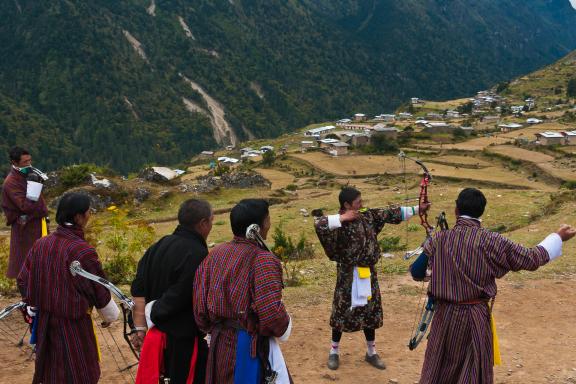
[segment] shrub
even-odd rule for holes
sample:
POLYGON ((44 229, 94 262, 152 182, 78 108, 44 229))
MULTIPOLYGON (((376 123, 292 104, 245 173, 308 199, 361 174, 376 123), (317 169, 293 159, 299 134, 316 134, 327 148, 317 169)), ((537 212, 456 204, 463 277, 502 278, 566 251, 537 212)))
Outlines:
POLYGON ((274 151, 270 150, 271 151, 267 151, 261 156, 263 157, 262 161, 262 165, 267 166, 273 166, 276 160, 276 156, 274 151))
POLYGON ((285 281, 288 286, 296 286, 301 283, 298 271, 303 260, 313 258, 314 256, 314 250, 311 243, 306 238, 303 232, 295 245, 292 238, 285 233, 281 225, 276 227, 273 236, 274 244, 272 251, 275 255, 279 257, 282 263, 285 274, 285 281))
POLYGON ((393 236, 389 237, 385 237, 379 240, 379 244, 382 252, 389 252, 405 250, 406 249, 406 245, 404 244, 400 244, 400 240, 401 240, 400 236, 393 236))
POLYGON ((0 294, 5 294, 12 293, 16 290, 15 281, 14 279, 10 279, 5 276, 8 267, 9 253, 10 249, 8 239, 1 236, 0 241, 0 294))
POLYGON ((68 189, 69 188, 73 188, 86 183, 89 179, 91 173, 104 174, 110 174, 110 171, 92 164, 79 164, 62 168, 59 173, 59 177, 63 187, 68 189))
POLYGON ((112 213, 112 219, 106 220, 105 227, 101 220, 95 220, 89 227, 87 238, 88 242, 96 246, 106 274, 108 279, 115 284, 128 284, 134 279, 137 263, 143 253, 153 242, 155 237, 154 229, 149 225, 143 222, 130 222, 127 218, 127 211, 116 209, 112 213))

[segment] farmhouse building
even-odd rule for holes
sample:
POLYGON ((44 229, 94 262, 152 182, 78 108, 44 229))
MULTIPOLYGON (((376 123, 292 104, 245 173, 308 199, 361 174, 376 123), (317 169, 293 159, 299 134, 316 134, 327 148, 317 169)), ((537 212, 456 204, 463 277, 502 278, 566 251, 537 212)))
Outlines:
POLYGON ((564 144, 565 140, 563 134, 559 132, 545 131, 547 132, 536 133, 535 135, 537 139, 537 143, 538 142, 543 145, 560 145, 564 144))
POLYGON ((308 136, 319 137, 328 133, 336 129, 336 127, 332 125, 328 125, 330 126, 326 126, 310 129, 306 131, 305 132, 305 136, 308 136))

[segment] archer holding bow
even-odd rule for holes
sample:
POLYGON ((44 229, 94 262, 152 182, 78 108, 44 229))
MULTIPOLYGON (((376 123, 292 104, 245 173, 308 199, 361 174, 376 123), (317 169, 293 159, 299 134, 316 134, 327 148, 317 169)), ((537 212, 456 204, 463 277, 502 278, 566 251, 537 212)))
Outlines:
POLYGON ((100 355, 91 314, 92 308, 96 307, 104 321, 104 326, 117 319, 119 314, 119 308, 112 299, 110 291, 100 284, 81 277, 74 277, 68 269, 72 261, 79 261, 85 270, 100 277, 105 278, 97 253, 84 239, 84 229, 90 217, 90 200, 85 194, 69 193, 63 196, 58 205, 56 219, 59 226, 55 232, 36 241, 29 252, 23 267, 18 277, 18 287, 30 310, 37 317, 35 369, 33 383, 71 383, 86 384, 97 383, 100 377, 100 355))
POLYGON ((426 213, 430 206, 429 201, 421 202, 419 206, 390 208, 363 209, 361 192, 351 187, 344 187, 339 194, 340 210, 338 214, 325 216, 315 216, 315 228, 319 239, 329 259, 337 263, 337 279, 330 322, 332 329, 332 342, 327 367, 334 370, 339 368, 339 343, 343 332, 355 332, 363 330, 366 338, 367 348, 365 359, 369 364, 379 369, 385 369, 385 364, 376 352, 375 343, 375 330, 383 326, 383 313, 376 269, 376 265, 381 256, 381 252, 377 239, 385 224, 397 224, 415 215, 426 213))
POLYGON ((482 192, 473 188, 466 188, 457 196, 455 212, 457 220, 453 228, 435 232, 424 244, 423 252, 410 268, 414 280, 429 280, 428 295, 434 303, 435 311, 419 384, 493 384, 493 365, 500 363, 493 320, 491 315, 492 305, 497 292, 496 279, 502 277, 510 271, 534 270, 561 255, 563 242, 575 237, 576 229, 566 225, 561 226, 557 232, 549 235, 536 247, 527 248, 515 243, 496 232, 492 232, 481 227, 481 217, 485 210, 486 199, 482 192))

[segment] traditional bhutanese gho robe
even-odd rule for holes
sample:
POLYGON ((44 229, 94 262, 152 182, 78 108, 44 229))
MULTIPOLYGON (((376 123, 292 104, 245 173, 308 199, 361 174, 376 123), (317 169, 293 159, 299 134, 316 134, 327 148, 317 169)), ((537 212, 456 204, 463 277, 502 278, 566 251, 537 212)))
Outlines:
POLYGON ((209 356, 206 372, 206 384, 255 384, 260 382, 263 368, 257 363, 256 348, 264 338, 280 337, 289 332, 290 318, 282 302, 282 272, 280 260, 270 252, 263 250, 253 243, 243 238, 235 237, 232 241, 215 247, 198 268, 194 282, 194 311, 197 325, 201 329, 210 334, 209 356), (256 371, 246 368, 256 366, 256 371))
MULTIPOLYGON (((164 237, 148 249, 138 264, 137 273, 131 287, 131 292, 134 297, 144 297, 147 303, 152 306, 150 317, 156 329, 166 334, 166 347, 163 351, 164 376, 169 378, 171 384, 185 384, 189 378, 192 383, 203 384, 205 380, 204 374, 208 348, 204 339, 205 334, 199 331, 194 320, 193 304, 193 283, 196 270, 208 253, 207 245, 200 234, 179 225, 173 234, 164 237)), ((142 363, 138 371, 138 376, 144 373, 142 363)), ((141 358, 145 353, 143 348, 141 358)))
POLYGON ((365 329, 377 329, 383 325, 383 312, 376 268, 377 263, 381 255, 381 251, 377 240, 377 236, 386 223, 399 224, 402 220, 402 210, 399 208, 369 209, 363 212, 358 220, 342 223, 341 228, 331 229, 328 216, 315 217, 315 226, 318 237, 329 259, 337 262, 337 280, 334 294, 330 326, 334 329, 344 332, 353 332, 365 329), (370 268, 371 298, 366 305, 352 308, 352 287, 354 275, 354 270, 357 266, 370 268))
POLYGON ((432 324, 422 370, 421 384, 486 384, 493 383, 493 339, 491 330, 490 311, 488 301, 496 296, 497 288, 495 279, 500 278, 510 271, 535 270, 549 261, 551 257, 559 256, 559 252, 551 251, 550 242, 555 243, 556 249, 561 249, 562 242, 557 234, 550 235, 540 245, 533 248, 526 248, 517 244, 497 233, 481 228, 479 220, 460 216, 452 229, 436 232, 424 247, 424 254, 428 255, 431 274, 428 293, 434 300, 436 304, 435 316, 432 324))
POLYGON ((30 251, 18 279, 18 286, 26 303, 38 309, 38 322, 35 369, 33 383, 73 383, 84 384, 97 383, 100 376, 97 347, 91 315, 91 307, 104 308, 112 304, 110 292, 101 285, 79 276, 73 277, 69 269, 72 261, 78 260, 86 271, 99 276, 105 276, 95 250, 84 239, 82 230, 77 228, 67 228, 60 226, 55 232, 38 240, 30 251))
POLYGON ((41 237, 42 233, 42 218, 46 216, 48 212, 42 195, 39 200, 35 202, 26 198, 27 184, 26 175, 14 169, 13 168, 4 181, 2 189, 2 208, 6 217, 6 222, 11 228, 10 251, 9 263, 6 276, 10 278, 17 278, 28 252, 35 241, 41 237))

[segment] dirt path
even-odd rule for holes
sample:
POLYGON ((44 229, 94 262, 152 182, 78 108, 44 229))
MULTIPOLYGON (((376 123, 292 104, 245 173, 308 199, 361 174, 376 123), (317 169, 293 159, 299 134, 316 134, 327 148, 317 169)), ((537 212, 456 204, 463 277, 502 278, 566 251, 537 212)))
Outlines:
MULTIPOLYGON (((291 339, 282 348, 296 383, 321 383, 325 382, 352 383, 367 382, 382 383, 395 382, 412 384, 418 381, 426 344, 422 343, 416 351, 409 351, 406 346, 412 326, 419 296, 414 294, 421 287, 404 277, 386 277, 382 281, 383 300, 385 313, 385 326, 377 331, 377 348, 389 367, 384 371, 378 371, 366 365, 363 361, 365 346, 361 333, 345 334, 341 343, 341 367, 337 372, 329 371, 325 366, 331 331, 327 325, 331 306, 331 287, 313 288, 291 288, 286 291, 286 303, 293 318, 294 326, 291 339)), ((574 323, 576 296, 576 281, 571 278, 563 280, 536 280, 518 281, 514 279, 501 281, 495 309, 496 321, 501 344, 503 366, 495 368, 496 383, 576 383, 576 329, 574 323)), ((27 360, 28 354, 9 343, 0 334, 0 368, 2 372, 0 383, 21 383, 30 382, 33 371, 33 363, 27 360)), ((119 372, 108 348, 103 346, 102 383, 121 383, 130 382, 130 376, 119 372)), ((115 324, 113 330, 119 344, 123 345, 121 334, 121 324, 115 324)))

